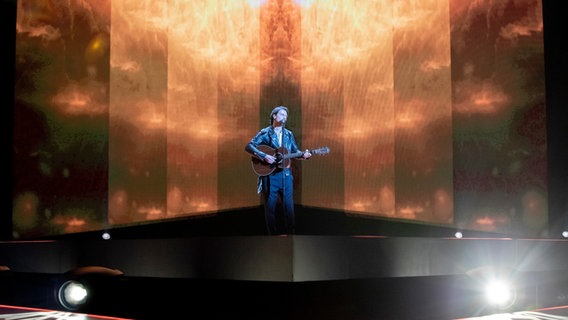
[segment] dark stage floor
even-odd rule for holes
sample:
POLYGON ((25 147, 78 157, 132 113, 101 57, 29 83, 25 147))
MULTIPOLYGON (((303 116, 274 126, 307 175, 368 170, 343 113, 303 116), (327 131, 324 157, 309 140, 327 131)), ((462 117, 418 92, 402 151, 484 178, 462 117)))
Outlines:
MULTIPOLYGON (((120 275, 107 278, 92 278, 98 299, 80 312, 131 319, 200 319, 324 319, 328 320, 421 319, 567 319, 566 308, 543 309, 568 305, 568 240, 488 238, 455 239, 451 238, 325 236, 294 236, 249 236, 160 239, 17 241, 0 242, 0 266, 7 266, 0 274, 0 304, 64 311, 55 298, 56 287, 75 269, 87 266, 97 266, 120 271, 120 275), (515 302, 505 308, 489 307, 481 297, 481 285, 486 278, 499 275, 515 281, 515 302)), ((35 315, 27 316, 9 315, 0 319, 35 319, 35 315)), ((62 312, 53 315, 54 319, 69 317, 70 313, 62 312)))

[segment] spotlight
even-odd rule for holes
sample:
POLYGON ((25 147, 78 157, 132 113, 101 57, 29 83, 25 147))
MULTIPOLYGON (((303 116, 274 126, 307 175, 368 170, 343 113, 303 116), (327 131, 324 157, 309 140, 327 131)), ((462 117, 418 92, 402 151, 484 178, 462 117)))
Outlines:
POLYGON ((566 230, 562 232, 563 239, 564 238, 568 238, 568 230, 566 230))
POLYGON ((56 293, 57 303, 66 310, 73 311, 98 311, 94 308, 99 308, 104 307, 106 301, 111 300, 111 297, 117 294, 117 290, 116 283, 123 274, 121 271, 97 266, 89 266, 77 268, 66 273, 63 276, 56 286, 56 293))
POLYGON ((111 236, 109 232, 104 232, 101 237, 102 237, 102 239, 106 240, 110 240, 111 238, 111 236))
POLYGON ((502 310, 509 309, 517 303, 517 289, 520 284, 520 280, 516 275, 518 274, 513 269, 505 267, 484 266, 469 271, 466 273, 472 280, 472 287, 477 293, 480 302, 485 306, 495 310, 496 309, 502 310))
POLYGON ((62 284, 59 288, 57 296, 59 301, 62 306, 68 310, 77 310, 87 302, 89 297, 89 291, 86 286, 82 283, 78 281, 72 280, 68 280, 62 284))
POLYGON ((463 233, 461 231, 457 231, 455 234, 455 237, 458 238, 463 238, 463 233))
POLYGON ((499 279, 494 279, 487 283, 485 289, 485 295, 488 303, 493 306, 503 309, 510 307, 514 303, 516 296, 515 290, 513 288, 507 281, 497 280, 499 279))

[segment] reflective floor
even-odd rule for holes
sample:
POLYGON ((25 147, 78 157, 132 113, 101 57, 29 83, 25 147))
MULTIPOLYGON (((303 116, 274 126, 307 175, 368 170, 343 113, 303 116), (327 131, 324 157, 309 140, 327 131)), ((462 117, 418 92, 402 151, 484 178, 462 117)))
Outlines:
POLYGON ((19 319, 34 320, 60 320, 64 319, 69 320, 99 320, 103 319, 108 320, 126 320, 126 318, 119 318, 104 316, 93 315, 52 310, 35 308, 21 307, 16 306, 0 305, 0 319, 13 320, 19 319))
MULTIPOLYGON (((61 311, 44 309, 13 306, 4 305, 0 305, 0 319, 4 319, 17 320, 15 319, 37 320, 41 319, 46 320, 97 320, 132 320, 134 319, 113 317, 61 311)), ((568 320, 568 306, 562 306, 551 308, 541 309, 533 311, 525 311, 510 313, 500 313, 478 317, 455 319, 458 320, 568 320)), ((428 315, 424 315, 424 319, 430 319, 428 315)))
POLYGON ((568 306, 562 306, 551 308, 541 309, 533 311, 525 311, 510 313, 500 313, 478 317, 458 319, 461 320, 568 320, 568 306))

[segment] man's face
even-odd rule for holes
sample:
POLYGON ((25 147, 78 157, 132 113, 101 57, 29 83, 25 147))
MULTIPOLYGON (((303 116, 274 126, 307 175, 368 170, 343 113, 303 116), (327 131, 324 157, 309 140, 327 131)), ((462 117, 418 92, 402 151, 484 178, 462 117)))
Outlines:
POLYGON ((278 122, 285 122, 287 118, 288 113, 284 110, 280 110, 275 116, 275 120, 278 122))

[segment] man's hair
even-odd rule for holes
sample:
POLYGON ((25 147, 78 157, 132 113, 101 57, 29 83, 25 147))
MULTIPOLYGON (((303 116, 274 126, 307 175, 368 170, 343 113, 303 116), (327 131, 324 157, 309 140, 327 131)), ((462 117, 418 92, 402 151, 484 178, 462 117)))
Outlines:
POLYGON ((273 116, 275 115, 282 110, 285 110, 288 115, 289 113, 288 108, 285 106, 281 106, 283 105, 276 107, 271 111, 269 119, 269 123, 272 125, 274 120, 273 116))

